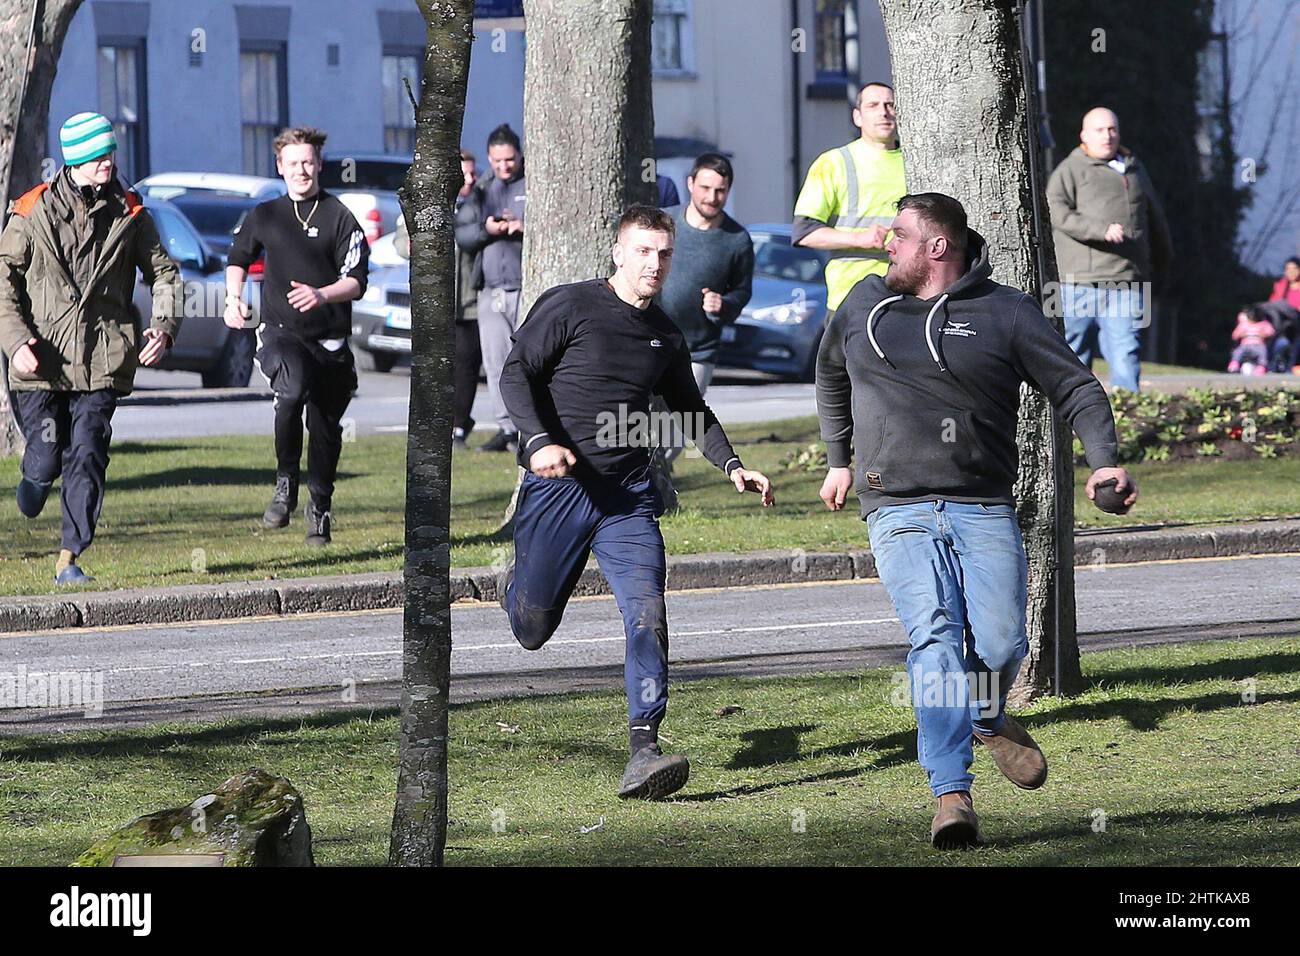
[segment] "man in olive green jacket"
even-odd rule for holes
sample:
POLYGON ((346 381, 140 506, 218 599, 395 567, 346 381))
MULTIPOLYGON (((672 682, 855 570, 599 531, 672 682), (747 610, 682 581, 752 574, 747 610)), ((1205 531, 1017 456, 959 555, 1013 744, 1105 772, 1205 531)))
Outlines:
POLYGON ((119 398, 131 391, 137 366, 158 364, 178 332, 183 297, 179 270, 163 248, 155 224, 138 197, 120 184, 113 169, 116 142, 111 123, 98 113, 80 113, 68 120, 59 132, 65 164, 50 182, 36 187, 16 200, 0 240, 0 345, 9 361, 9 383, 26 444, 17 496, 19 511, 31 519, 41 513, 54 480, 62 474, 62 549, 54 567, 57 584, 77 584, 91 579, 76 562, 92 541, 102 505, 113 414, 119 398), (137 267, 153 290, 152 320, 141 341, 130 310, 137 267))
POLYGON ((1143 165, 1119 141, 1119 121, 1112 111, 1100 107, 1087 112, 1082 123, 1080 143, 1052 173, 1047 190, 1059 274, 1066 339, 1090 369, 1096 344, 1111 367, 1111 385, 1137 392, 1139 385, 1139 331, 1149 324, 1151 283, 1172 264, 1172 244, 1164 213, 1143 165))

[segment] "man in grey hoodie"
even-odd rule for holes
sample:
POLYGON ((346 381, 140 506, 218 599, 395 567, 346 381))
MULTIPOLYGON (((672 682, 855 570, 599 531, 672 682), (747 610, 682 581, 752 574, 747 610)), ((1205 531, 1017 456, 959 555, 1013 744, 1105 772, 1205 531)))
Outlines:
POLYGON ((992 281, 988 246, 968 225, 960 202, 939 193, 903 196, 891 226, 886 276, 872 275, 854 285, 824 333, 818 356, 816 383, 818 414, 830 465, 820 496, 831 510, 841 510, 851 487, 858 493, 877 569, 909 637, 908 682, 918 725, 918 755, 939 805, 931 830, 933 844, 943 848, 981 842, 970 793, 973 738, 985 745, 1002 773, 1020 788, 1035 789, 1046 779, 1046 760, 1028 733, 1003 710, 1026 649, 1027 566, 1012 494, 1017 469, 1016 426, 1021 381, 1043 391, 1081 438, 1093 473, 1086 484, 1090 500, 1099 484, 1113 478, 1128 507, 1137 499, 1136 485, 1116 461, 1117 441, 1110 407, 1100 383, 1082 366, 1030 295, 992 281))
POLYGON ((1061 284, 1060 299, 1068 342, 1084 364, 1090 368, 1097 345, 1110 366, 1111 385, 1136 392, 1139 388, 1139 338, 1151 309, 1149 285, 1172 262, 1172 245, 1166 218, 1142 163, 1120 143, 1118 118, 1111 110, 1098 106, 1083 117, 1079 145, 1054 170, 1048 182, 1047 193, 1061 284))

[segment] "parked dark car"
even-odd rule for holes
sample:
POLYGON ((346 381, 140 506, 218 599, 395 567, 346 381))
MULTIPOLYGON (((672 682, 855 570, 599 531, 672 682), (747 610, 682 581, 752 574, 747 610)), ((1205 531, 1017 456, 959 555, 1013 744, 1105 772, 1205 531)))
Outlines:
MULTIPOLYGON (((169 201, 146 197, 143 202, 155 221, 164 247, 180 267, 185 293, 184 318, 177 339, 158 367, 165 370, 199 372, 204 387, 245 387, 250 380, 256 343, 254 330, 231 330, 223 322, 225 295, 224 265, 177 206, 169 201)), ((138 322, 152 313, 151 290, 138 281, 133 297, 133 311, 138 322)))
POLYGON ((215 254, 225 261, 236 230, 249 210, 265 200, 256 198, 208 192, 185 192, 172 197, 169 201, 182 212, 215 254))
POLYGON ((765 223, 748 226, 755 250, 755 267, 752 298, 734 324, 723 328, 718 365, 758 371, 806 382, 814 381, 817 350, 827 317, 824 269, 829 256, 825 251, 791 245, 789 224, 765 223))

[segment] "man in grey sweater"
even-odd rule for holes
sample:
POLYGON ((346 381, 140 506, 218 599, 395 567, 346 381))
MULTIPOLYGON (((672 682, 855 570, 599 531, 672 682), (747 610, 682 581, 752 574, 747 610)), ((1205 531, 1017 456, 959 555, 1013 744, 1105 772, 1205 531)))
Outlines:
POLYGON ((1149 323, 1151 282, 1172 261, 1172 245, 1166 218, 1145 170, 1134 154, 1120 144, 1118 117, 1109 109, 1098 107, 1084 115, 1079 144, 1053 172, 1046 188, 1061 282, 1060 297, 1068 343, 1090 369, 1097 344, 1110 366, 1111 385, 1137 392, 1139 388, 1139 331, 1149 323))
MULTIPOLYGON (((754 263, 753 243, 747 231, 723 210, 735 177, 731 161, 716 152, 698 156, 687 179, 688 202, 673 210, 676 233, 674 264, 657 302, 683 334, 691 354, 692 371, 701 395, 705 393, 715 371, 723 327, 734 322, 751 298, 754 263)), ((664 458, 670 463, 682 450, 682 436, 673 434, 664 458)))

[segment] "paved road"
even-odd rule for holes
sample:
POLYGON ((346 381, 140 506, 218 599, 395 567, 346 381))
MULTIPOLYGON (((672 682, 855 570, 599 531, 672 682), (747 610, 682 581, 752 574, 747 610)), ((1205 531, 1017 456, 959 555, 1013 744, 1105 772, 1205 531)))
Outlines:
MULTIPOLYGON (((101 672, 105 714, 94 722, 52 711, 0 710, 0 733, 143 723, 166 718, 209 720, 232 714, 297 714, 323 709, 394 706, 400 674, 400 614, 387 611, 212 623, 0 636, 0 673, 101 672)), ((729 673, 759 675, 855 668, 903 659, 905 640, 882 585, 870 581, 676 592, 668 594, 675 679, 729 673)), ((1294 585, 1300 578, 1300 554, 1078 569, 1079 627, 1085 648, 1222 637, 1300 632, 1300 608, 1294 585)), ((600 597, 573 601, 560 631, 542 651, 527 653, 514 643, 495 604, 454 605, 453 697, 457 700, 621 686, 623 630, 612 598, 600 597)))
MULTIPOLYGON (((127 405, 119 409, 114 419, 114 434, 117 441, 240 433, 271 435, 272 417, 268 393, 258 401, 127 405)), ((708 402, 724 424, 774 420, 816 414, 813 385, 773 382, 756 373, 724 372, 708 392, 708 402)), ((348 411, 358 433, 405 432, 408 423, 409 367, 400 366, 391 373, 360 373, 359 390, 348 411)), ((1267 376, 1249 377, 1207 373, 1201 376, 1157 377, 1142 380, 1145 389, 1180 392, 1190 386, 1276 387, 1283 384, 1300 385, 1300 376, 1267 376)), ((198 393, 198 374, 142 370, 137 377, 138 391, 143 397, 160 390, 193 389, 198 393)), ((473 413, 481 429, 492 429, 485 387, 480 386, 473 413)), ((262 385, 260 377, 255 373, 254 384, 262 385)))
MULTIPOLYGON (((130 404, 122 406, 113 418, 114 438, 118 441, 189 437, 237 433, 271 435, 273 423, 269 393, 257 400, 234 402, 202 402, 166 404, 130 404)), ((815 414, 813 386, 765 381, 755 376, 737 376, 709 390, 708 401, 724 423, 772 420, 815 414)), ((401 366, 389 374, 360 372, 358 393, 347 410, 358 433, 405 432, 408 418, 409 368, 401 366)), ((137 379, 137 393, 146 398, 153 391, 198 388, 198 374, 142 370, 137 379)), ((480 385, 473 412, 480 429, 493 429, 485 386, 480 385)), ((254 384, 263 384, 255 372, 254 384)))

